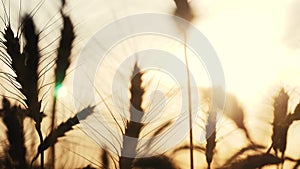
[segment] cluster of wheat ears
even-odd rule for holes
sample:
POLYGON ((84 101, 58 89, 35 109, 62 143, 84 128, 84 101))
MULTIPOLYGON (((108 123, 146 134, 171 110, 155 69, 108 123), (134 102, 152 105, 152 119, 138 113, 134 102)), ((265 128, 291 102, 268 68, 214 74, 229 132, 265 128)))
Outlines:
MULTIPOLYGON (((30 13, 22 17, 19 27, 15 28, 11 26, 9 15, 10 12, 2 0, 3 8, 5 16, 0 17, 5 26, 1 28, 1 61, 5 68, 1 68, 0 76, 6 83, 1 85, 8 95, 2 94, 2 107, 0 115, 4 127, 0 130, 5 130, 6 136, 2 149, 3 153, 0 157, 0 168, 14 168, 18 169, 35 168, 60 168, 64 167, 55 165, 59 152, 55 152, 55 145, 66 133, 71 132, 81 119, 87 118, 94 110, 94 105, 89 105, 64 122, 56 125, 56 116, 57 110, 56 106, 57 98, 55 91, 64 81, 71 61, 71 53, 76 37, 72 20, 64 11, 65 1, 62 1, 60 12, 62 24, 58 47, 55 51, 56 58, 45 66, 41 67, 42 63, 46 61, 39 48, 40 34, 37 29, 33 17, 43 1, 30 13), (39 139, 34 151, 33 156, 29 156, 24 131, 34 126, 39 139), (45 112, 41 107, 46 92, 41 92, 46 85, 52 85, 53 93, 52 112, 45 112), (54 82, 41 86, 45 74, 54 68, 54 82), (47 134, 41 130, 42 126, 47 124, 42 121, 50 116, 50 132, 47 134), (25 119, 32 119, 30 125, 24 126, 25 119), (13 105, 11 101, 17 101, 13 105), (48 156, 43 155, 47 151, 48 156)), ((235 153, 223 155, 229 158, 220 164, 220 161, 214 165, 215 168, 250 169, 272 166, 283 167, 286 161, 292 162, 295 169, 300 166, 300 159, 294 159, 285 154, 288 132, 292 123, 300 119, 300 103, 293 112, 288 112, 289 94, 283 88, 274 99, 273 110, 274 119, 271 124, 273 128, 272 143, 268 148, 252 140, 245 124, 244 111, 234 96, 228 95, 225 107, 227 117, 242 131, 249 142, 248 146, 242 148, 235 153)), ((214 130, 212 134, 207 134, 206 143, 202 145, 194 144, 191 140, 189 144, 174 148, 169 155, 165 154, 144 158, 131 158, 122 156, 123 152, 131 151, 136 154, 141 131, 146 126, 142 122, 143 114, 134 120, 126 119, 125 127, 119 127, 123 135, 120 155, 112 154, 103 147, 99 149, 102 153, 99 164, 91 161, 89 165, 72 167, 77 168, 119 168, 123 169, 140 168, 174 169, 180 167, 173 158, 174 154, 190 151, 191 164, 183 168, 196 168, 193 164, 194 158, 193 151, 204 154, 207 162, 206 167, 210 169, 214 158, 217 142, 216 135, 217 115, 215 111, 207 112, 206 130, 214 130), (137 138, 137 141, 129 141, 127 136, 137 138)), ((131 95, 129 111, 131 116, 137 117, 134 110, 144 112, 142 105, 145 90, 142 78, 144 74, 136 62, 133 67, 128 89, 131 95)), ((188 20, 193 17, 187 0, 175 0, 177 8, 175 13, 188 20)), ((159 135, 171 125, 172 120, 160 126, 154 133, 153 136, 159 135)))

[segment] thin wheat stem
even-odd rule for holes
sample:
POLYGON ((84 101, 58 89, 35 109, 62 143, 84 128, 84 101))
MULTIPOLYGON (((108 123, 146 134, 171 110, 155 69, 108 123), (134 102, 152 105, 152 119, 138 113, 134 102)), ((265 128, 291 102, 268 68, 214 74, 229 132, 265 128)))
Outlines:
POLYGON ((193 138, 192 121, 192 113, 191 96, 190 78, 190 76, 189 67, 187 55, 187 38, 186 31, 184 31, 184 51, 186 66, 187 77, 188 93, 188 105, 189 121, 189 125, 190 131, 189 135, 190 147, 190 168, 193 169, 194 167, 194 163, 193 146, 193 138))
MULTIPOLYGON (((40 139, 40 144, 43 148, 44 144, 43 137, 41 129, 40 123, 37 123, 36 125, 36 129, 40 139)), ((40 154, 40 162, 41 164, 40 165, 41 169, 44 169, 44 151, 41 151, 40 154)))
MULTIPOLYGON (((51 125, 51 131, 54 131, 56 126, 56 110, 57 96, 54 90, 54 96, 52 108, 51 125)), ((51 168, 55 168, 55 144, 53 144, 50 148, 50 165, 53 167, 51 168)))

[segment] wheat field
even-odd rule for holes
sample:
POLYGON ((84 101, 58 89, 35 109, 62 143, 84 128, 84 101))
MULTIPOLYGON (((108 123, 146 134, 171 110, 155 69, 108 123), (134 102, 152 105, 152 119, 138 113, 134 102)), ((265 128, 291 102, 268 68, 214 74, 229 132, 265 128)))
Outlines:
MULTIPOLYGON (((299 65, 300 61, 299 42, 300 36, 298 14, 300 3, 295 0, 285 2, 261 1, 248 1, 170 0, 162 1, 114 0, 110 1, 96 0, 87 1, 79 0, 70 1, 30 0, 1 0, 0 15, 0 59, 0 91, 1 97, 0 124, 0 168, 26 169, 35 168, 74 168, 167 169, 204 168, 213 169, 300 168, 299 128, 300 124, 299 65), (206 56, 197 53, 197 49, 193 49, 192 40, 196 39, 191 32, 193 28, 202 33, 218 56, 218 64, 206 56), (183 23, 189 23, 189 26, 181 25, 171 20, 160 25, 152 25, 158 20, 129 20, 133 16, 157 16, 177 18, 183 23), (146 30, 153 27, 158 32, 131 35, 120 38, 127 31, 139 29, 146 30), (178 30, 173 38, 162 33, 165 29, 178 30), (222 72, 217 77, 209 71, 219 69, 219 62, 222 72), (221 86, 216 85, 213 80, 226 80, 221 86), (107 25, 117 26, 104 34, 107 25), (105 46, 117 38, 117 42, 109 46, 105 46), (96 39, 97 35, 102 35, 103 39, 96 39)), ((200 41, 195 45, 203 50, 210 46, 200 41)))

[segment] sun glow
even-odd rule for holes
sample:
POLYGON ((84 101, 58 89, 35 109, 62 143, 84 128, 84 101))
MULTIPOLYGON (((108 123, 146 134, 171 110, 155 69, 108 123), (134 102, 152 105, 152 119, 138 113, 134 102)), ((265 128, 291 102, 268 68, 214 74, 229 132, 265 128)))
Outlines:
POLYGON ((56 86, 55 89, 55 96, 58 98, 65 97, 67 94, 67 88, 61 84, 60 84, 56 86))

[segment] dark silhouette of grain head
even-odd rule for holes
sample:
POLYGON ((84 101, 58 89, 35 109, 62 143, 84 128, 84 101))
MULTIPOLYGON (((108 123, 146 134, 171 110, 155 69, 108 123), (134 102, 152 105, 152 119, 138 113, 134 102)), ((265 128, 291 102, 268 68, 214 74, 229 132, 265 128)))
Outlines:
POLYGON ((273 115, 274 113, 273 124, 272 144, 268 151, 269 153, 272 147, 276 154, 277 155, 278 150, 282 153, 281 157, 283 159, 287 141, 287 135, 290 124, 291 126, 291 121, 290 121, 288 116, 287 115, 288 106, 289 96, 284 90, 285 89, 281 89, 279 93, 275 99, 274 100, 273 108, 274 107, 273 115))
POLYGON ((243 108, 241 104, 235 96, 231 94, 226 94, 225 110, 225 114, 228 118, 232 120, 239 129, 243 130, 248 140, 253 144, 254 144, 246 127, 245 122, 245 113, 243 108))
POLYGON ((211 110, 209 113, 206 126, 206 142, 207 140, 205 152, 207 164, 208 164, 208 169, 212 168, 211 167, 211 165, 213 158, 214 152, 216 145, 216 126, 217 118, 216 120, 217 112, 215 110, 211 110))
POLYGON ((194 17, 194 15, 191 8, 190 7, 189 2, 186 0, 174 0, 174 1, 176 5, 176 9, 174 13, 176 15, 180 17, 189 21, 191 21, 194 17))
POLYGON ((2 102, 3 108, 1 111, 1 116, 3 119, 4 125, 5 125, 7 129, 6 134, 8 141, 8 153, 6 157, 6 161, 10 164, 6 164, 6 166, 11 166, 11 168, 20 169, 24 169, 28 168, 28 165, 26 159, 26 151, 24 135, 23 128, 23 124, 24 116, 18 112, 18 110, 16 106, 11 107, 10 102, 5 98, 3 98, 2 102))
POLYGON ((130 120, 126 122, 125 132, 123 136, 123 143, 121 151, 121 156, 119 160, 119 163, 120 169, 129 169, 133 167, 133 163, 134 159, 135 158, 125 157, 125 154, 132 154, 133 156, 137 154, 137 146, 140 133, 144 125, 142 122, 142 119, 144 115, 144 111, 142 107, 143 96, 145 91, 143 87, 142 86, 142 78, 143 74, 137 64, 138 63, 135 63, 132 74, 131 79, 130 93, 131 95, 130 102, 130 106, 129 110, 130 114, 130 120), (137 138, 132 140, 127 138, 137 138))
POLYGON ((246 157, 242 159, 237 160, 227 166, 223 166, 222 169, 254 169, 261 168, 265 166, 272 165, 276 165, 282 162, 282 160, 270 154, 259 154, 255 155, 249 155, 246 157))

